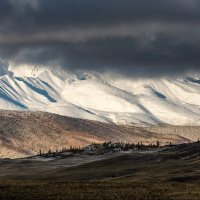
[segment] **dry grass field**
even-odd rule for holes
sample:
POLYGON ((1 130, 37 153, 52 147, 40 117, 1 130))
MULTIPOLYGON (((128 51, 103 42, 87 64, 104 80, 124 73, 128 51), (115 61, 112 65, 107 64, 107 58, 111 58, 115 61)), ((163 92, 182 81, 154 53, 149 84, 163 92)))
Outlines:
POLYGON ((92 160, 94 155, 83 158, 88 162, 80 162, 80 155, 62 158, 45 160, 24 159, 16 160, 1 160, 0 167, 0 199, 22 199, 67 199, 71 200, 82 199, 100 199, 104 200, 109 199, 122 199, 127 200, 131 199, 152 200, 160 199, 185 200, 200 200, 200 142, 196 143, 186 144, 164 147, 154 151, 141 151, 125 153, 121 153, 107 156, 106 155, 98 160, 92 160), (69 165, 75 161, 76 165, 69 165))
POLYGON ((120 199, 127 200, 170 200, 200 200, 200 184, 167 183, 151 183, 117 182, 83 182, 61 183, 56 183, 52 182, 48 183, 26 182, 20 182, 10 181, 8 182, 0 182, 0 199, 5 200, 34 200, 38 199, 43 200, 88 200, 122 200, 120 199))

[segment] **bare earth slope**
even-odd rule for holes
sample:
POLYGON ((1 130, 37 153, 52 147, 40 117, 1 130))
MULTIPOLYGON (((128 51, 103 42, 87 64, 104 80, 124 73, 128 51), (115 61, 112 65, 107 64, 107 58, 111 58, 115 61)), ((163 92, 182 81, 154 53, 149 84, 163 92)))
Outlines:
POLYGON ((177 126, 167 125, 164 125, 160 126, 150 126, 143 128, 147 131, 154 132, 160 134, 173 134, 182 136, 193 141, 198 141, 200 138, 200 126, 177 126))
POLYGON ((162 145, 171 142, 174 144, 188 142, 188 140, 181 136, 170 134, 160 134, 147 131, 141 128, 130 126, 125 126, 86 120, 74 118, 41 112, 13 111, 0 111, 0 156, 4 158, 7 157, 12 158, 23 157, 33 155, 38 153, 40 149, 46 153, 49 149, 54 150, 72 146, 81 147, 86 146, 92 143, 102 143, 106 141, 129 143, 136 143, 140 142, 147 143, 155 143, 158 139, 162 145))

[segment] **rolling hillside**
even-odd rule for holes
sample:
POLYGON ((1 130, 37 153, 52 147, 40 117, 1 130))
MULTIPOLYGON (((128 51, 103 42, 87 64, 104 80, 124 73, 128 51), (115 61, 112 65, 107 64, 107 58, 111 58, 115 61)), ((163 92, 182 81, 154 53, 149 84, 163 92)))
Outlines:
POLYGON ((155 143, 159 140, 162 145, 171 143, 175 144, 187 142, 190 140, 180 136, 171 134, 160 134, 147 131, 142 128, 131 126, 118 125, 114 124, 68 117, 55 114, 40 112, 18 111, 0 111, 0 142, 1 146, 0 151, 0 157, 5 158, 15 158, 29 156, 38 154, 40 150, 47 152, 50 150, 55 151, 64 148, 70 148, 70 146, 77 147, 81 147, 89 145, 93 143, 102 143, 107 141, 127 143, 136 143, 141 142, 146 144, 155 143))

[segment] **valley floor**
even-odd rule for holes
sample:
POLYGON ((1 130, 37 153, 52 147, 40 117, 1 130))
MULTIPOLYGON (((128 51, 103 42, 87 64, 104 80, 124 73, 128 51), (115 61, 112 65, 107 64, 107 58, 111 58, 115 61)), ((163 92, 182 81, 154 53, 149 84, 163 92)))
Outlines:
POLYGON ((48 182, 50 183, 24 182, 8 181, 4 182, 0 181, 0 199, 5 200, 19 200, 33 200, 37 199, 44 200, 53 200, 51 199, 60 200, 113 200, 136 200, 173 200, 200 200, 200 184, 170 183, 153 183, 127 182, 82 182, 60 183, 48 182))
POLYGON ((200 142, 178 145, 165 147, 155 151, 142 151, 123 153, 119 153, 100 155, 85 155, 82 163, 81 156, 76 155, 69 157, 43 160, 25 159, 12 160, 8 159, 1 160, 0 169, 0 199, 125 199, 170 199, 191 200, 200 199, 200 142))

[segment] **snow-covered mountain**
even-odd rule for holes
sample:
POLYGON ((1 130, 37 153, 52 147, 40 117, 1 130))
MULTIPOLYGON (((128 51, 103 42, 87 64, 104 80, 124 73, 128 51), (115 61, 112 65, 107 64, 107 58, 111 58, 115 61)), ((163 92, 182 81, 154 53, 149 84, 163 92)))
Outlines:
POLYGON ((136 124, 140 125, 151 124, 193 125, 200 125, 200 77, 196 75, 182 78, 163 78, 141 79, 122 77, 112 75, 97 73, 77 71, 73 73, 64 71, 60 69, 49 69, 33 67, 22 67, 14 68, 10 67, 7 71, 5 66, 1 69, 0 78, 0 109, 11 110, 20 110, 43 111, 74 117, 107 122, 112 122, 122 124, 136 124))

